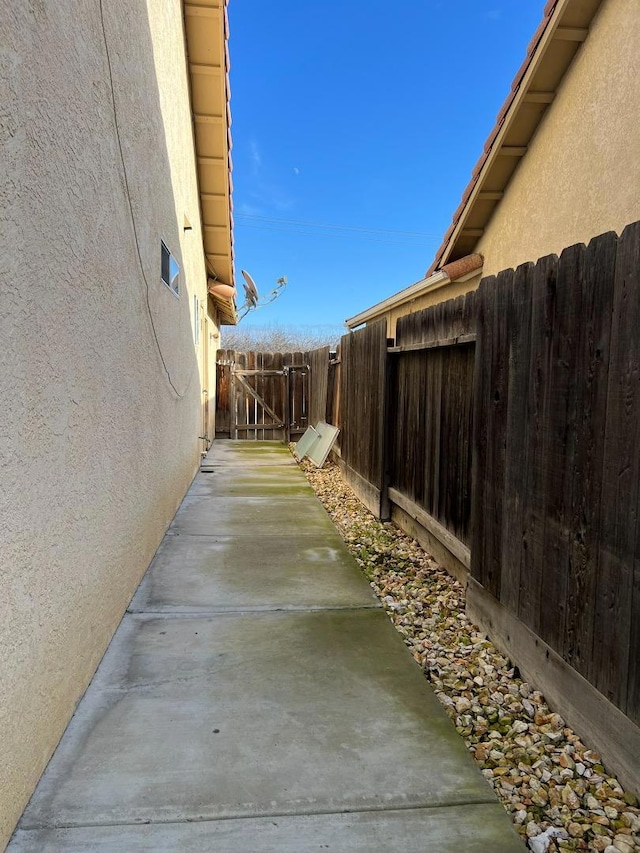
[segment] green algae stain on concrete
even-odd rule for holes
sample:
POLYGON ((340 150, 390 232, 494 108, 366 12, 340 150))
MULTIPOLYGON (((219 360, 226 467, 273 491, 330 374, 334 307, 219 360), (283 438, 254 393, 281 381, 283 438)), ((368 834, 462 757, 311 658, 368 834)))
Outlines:
POLYGON ((313 495, 313 491, 306 482, 275 481, 263 480, 255 478, 226 479, 219 481, 198 481, 198 491, 209 493, 213 496, 281 497, 286 498, 294 498, 313 495))

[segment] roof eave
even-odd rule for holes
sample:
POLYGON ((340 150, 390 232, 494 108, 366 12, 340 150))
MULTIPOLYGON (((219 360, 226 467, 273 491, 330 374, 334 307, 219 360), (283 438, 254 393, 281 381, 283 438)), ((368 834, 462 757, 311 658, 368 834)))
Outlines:
POLYGON ((209 294, 215 306, 220 325, 237 325, 239 319, 235 303, 233 299, 226 299, 218 297, 212 294, 209 294))
POLYGON ((427 292, 448 283, 450 279, 446 273, 439 271, 434 274, 415 283, 360 313, 346 320, 345 323, 348 328, 352 329, 371 321, 402 305, 410 302, 427 292))
MULTIPOLYGON (((207 272, 220 282, 234 286, 234 274, 231 136, 228 35, 227 0, 184 0, 185 33, 198 188, 201 214, 203 247, 207 272)), ((233 311, 226 309, 221 312, 229 324, 238 322, 234 304, 233 311)))
POLYGON ((346 320, 345 324, 349 329, 353 329, 363 324, 374 320, 401 306, 412 302, 437 289, 454 282, 463 282, 480 275, 483 267, 484 259, 481 255, 473 253, 447 265, 440 270, 400 291, 368 309, 346 320))

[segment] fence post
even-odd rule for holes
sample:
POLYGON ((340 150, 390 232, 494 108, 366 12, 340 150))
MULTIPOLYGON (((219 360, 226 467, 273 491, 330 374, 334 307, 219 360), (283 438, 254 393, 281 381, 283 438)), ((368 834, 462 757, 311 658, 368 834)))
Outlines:
POLYGON ((394 342, 388 339, 384 342, 384 364, 383 403, 383 415, 381 419, 382 439, 382 472, 380 488, 380 519, 384 521, 391 519, 391 503, 389 497, 389 487, 394 478, 392 449, 395 438, 395 406, 391 405, 394 397, 395 375, 393 360, 387 349, 394 342))

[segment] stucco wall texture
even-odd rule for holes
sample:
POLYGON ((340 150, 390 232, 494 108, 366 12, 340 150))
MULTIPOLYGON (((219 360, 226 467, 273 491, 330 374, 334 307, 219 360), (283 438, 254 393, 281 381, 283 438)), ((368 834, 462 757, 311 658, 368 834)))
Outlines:
POLYGON ((640 18, 638 0, 606 0, 592 23, 589 34, 566 76, 475 251, 485 255, 484 276, 549 254, 561 252, 564 248, 610 230, 621 232, 627 224, 640 219, 640 61, 640 18))
POLYGON ((0 112, 0 241, 1 245, 0 334, 2 349, 0 434, 0 850, 5 845, 197 468, 201 444, 202 347, 194 348, 193 294, 206 307, 206 290, 180 0, 101 0, 79 3, 33 0, 5 5, 0 21, 0 72, 6 109, 0 112), (164 240, 181 266, 179 299, 160 280, 160 239, 164 240), (115 123, 108 53, 126 178, 115 123), (183 231, 185 214, 194 229, 183 231))

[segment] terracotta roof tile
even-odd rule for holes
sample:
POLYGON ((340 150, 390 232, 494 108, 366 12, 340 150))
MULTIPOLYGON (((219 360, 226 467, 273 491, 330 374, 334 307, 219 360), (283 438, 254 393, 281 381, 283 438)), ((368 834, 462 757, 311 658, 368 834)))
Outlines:
POLYGON ((503 120, 504 116, 499 116, 498 119, 485 143, 483 151, 488 154, 499 131, 502 125, 503 120))
POLYGON ((527 50, 527 56, 530 58, 534 53, 547 27, 551 17, 550 15, 544 17, 529 43, 527 50))
POLYGON ((471 254, 445 265, 442 269, 448 275, 450 280, 454 281, 469 273, 482 268, 484 261, 483 255, 476 253, 471 254))
POLYGON ((454 222, 457 222, 465 206, 465 202, 464 198, 463 198, 455 212, 452 218, 454 222))
POLYGON ((455 222, 452 222, 447 231, 445 234, 445 240, 449 238, 452 234, 455 227, 455 222))
POLYGON ((462 197, 462 203, 466 203, 466 202, 471 194, 473 188, 469 185, 467 185, 462 197))
POLYGON ((525 59, 517 71, 511 86, 511 97, 517 92, 519 88, 523 78, 530 64, 531 56, 527 55, 525 59))
POLYGON ((483 167, 488 155, 488 152, 483 152, 483 153, 477 162, 473 170, 472 175, 472 181, 469 187, 470 191, 472 190, 475 180, 483 167))

